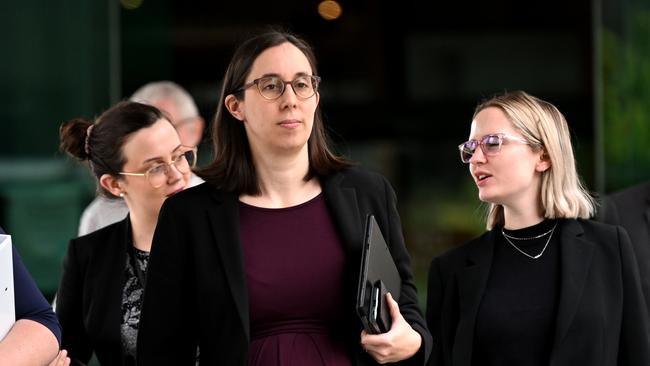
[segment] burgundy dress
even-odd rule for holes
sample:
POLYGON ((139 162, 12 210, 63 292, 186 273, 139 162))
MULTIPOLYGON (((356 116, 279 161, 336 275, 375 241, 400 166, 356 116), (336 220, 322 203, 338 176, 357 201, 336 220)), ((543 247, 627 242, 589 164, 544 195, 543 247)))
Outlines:
POLYGON ((270 209, 251 206, 240 202, 241 236, 250 308, 251 340, 248 365, 281 366, 306 365, 352 366, 352 347, 343 342, 354 329, 343 321, 343 298, 345 258, 344 250, 321 193, 311 200, 297 206, 279 209, 270 209))

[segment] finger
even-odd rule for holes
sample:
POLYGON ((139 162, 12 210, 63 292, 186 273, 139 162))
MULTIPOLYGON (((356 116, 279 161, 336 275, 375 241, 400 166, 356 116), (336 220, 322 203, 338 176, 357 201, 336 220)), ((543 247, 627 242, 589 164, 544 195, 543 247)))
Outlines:
POLYGON ((386 293, 386 297, 389 307, 392 319, 394 324, 396 321, 401 315, 399 308, 399 304, 395 301, 390 293, 386 293))
POLYGON ((58 355, 57 358, 57 365, 62 366, 69 365, 70 362, 68 357, 67 356, 67 351, 65 350, 61 350, 58 355))

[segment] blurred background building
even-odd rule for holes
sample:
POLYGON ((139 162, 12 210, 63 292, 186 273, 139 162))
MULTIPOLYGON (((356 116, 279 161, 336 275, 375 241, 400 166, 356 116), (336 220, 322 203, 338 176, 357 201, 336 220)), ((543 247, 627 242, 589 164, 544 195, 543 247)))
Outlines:
POLYGON ((86 169, 58 152, 58 128, 62 121, 78 116, 94 117, 115 102, 128 97, 139 86, 153 80, 171 79, 188 89, 198 103, 202 116, 209 121, 215 112, 222 75, 236 45, 262 26, 278 25, 302 35, 315 44, 322 79, 321 105, 339 151, 388 177, 396 188, 408 248, 412 255, 419 287, 424 290, 426 270, 431 257, 484 231, 483 208, 477 198, 476 189, 458 155, 457 144, 467 139, 474 106, 482 99, 505 90, 523 89, 555 104, 567 117, 574 139, 579 171, 593 193, 609 192, 650 178, 650 122, 650 0, 538 1, 447 2, 344 0, 333 1, 305 0, 230 2, 203 0, 66 0, 62 1, 26 0, 0 4, 2 55, 0 63, 0 222, 10 233, 42 290, 50 298, 56 291, 63 254, 69 239, 75 236, 81 211, 94 195, 94 183, 86 169))

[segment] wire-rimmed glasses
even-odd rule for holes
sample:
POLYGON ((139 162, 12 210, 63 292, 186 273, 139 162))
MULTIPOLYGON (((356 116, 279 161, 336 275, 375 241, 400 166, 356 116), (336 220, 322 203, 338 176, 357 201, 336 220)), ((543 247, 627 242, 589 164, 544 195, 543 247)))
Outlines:
POLYGON ((174 152, 171 163, 158 163, 149 168, 143 173, 123 172, 119 172, 120 175, 131 176, 144 176, 153 188, 158 188, 162 186, 166 183, 172 165, 182 174, 190 173, 193 167, 195 167, 197 158, 197 148, 193 147, 181 146, 174 152))
POLYGON ((286 89, 287 84, 291 85, 295 94, 302 99, 307 99, 313 96, 317 92, 319 84, 321 80, 320 76, 310 75, 301 75, 290 81, 284 81, 278 76, 266 76, 256 79, 240 88, 235 92, 241 92, 254 85, 256 85, 259 92, 262 97, 269 100, 274 100, 282 96, 286 89))

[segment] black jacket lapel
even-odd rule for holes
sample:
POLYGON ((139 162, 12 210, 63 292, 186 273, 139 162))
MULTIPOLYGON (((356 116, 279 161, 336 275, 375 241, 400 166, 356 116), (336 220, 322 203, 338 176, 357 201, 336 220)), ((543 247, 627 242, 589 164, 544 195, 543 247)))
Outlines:
POLYGON ((118 227, 106 241, 106 246, 96 253, 97 257, 103 259, 99 262, 102 267, 92 271, 97 273, 97 277, 92 279, 95 283, 94 294, 85 299, 91 302, 90 311, 87 315, 89 328, 94 328, 96 333, 104 333, 101 337, 111 342, 99 345, 95 352, 102 354, 102 360, 112 359, 117 365, 122 364, 122 350, 121 335, 122 313, 121 315, 123 290, 125 283, 127 245, 133 245, 129 216, 119 223, 118 227), (105 299, 108 301, 100 301, 96 299, 105 299))
POLYGON ((558 308, 555 337, 553 350, 555 351, 563 340, 569 328, 577 310, 583 291, 588 272, 592 262, 593 253, 594 247, 592 243, 582 239, 583 230, 579 222, 575 220, 568 220, 561 226, 560 237, 561 263, 561 273, 560 294, 558 308))
MULTIPOLYGON (((358 252, 363 241, 363 230, 364 222, 361 221, 362 216, 360 215, 356 191, 355 187, 346 187, 343 180, 344 178, 343 174, 339 173, 322 181, 324 195, 326 202, 334 220, 336 226, 347 251, 358 252)), ((368 213, 363 213, 364 217, 368 213)))
POLYGON ((239 214, 238 197, 232 193, 219 192, 215 190, 213 196, 217 203, 209 208, 208 213, 216 245, 219 251, 227 281, 242 323, 247 339, 250 340, 250 326, 248 297, 240 235, 239 214))
POLYGON ((495 231, 493 230, 483 236, 468 255, 468 266, 457 272, 456 277, 459 293, 459 304, 460 310, 458 327, 457 327, 452 355, 453 365, 466 366, 471 365, 471 359, 476 318, 483 294, 488 280, 493 257, 493 252, 495 240, 495 231))

